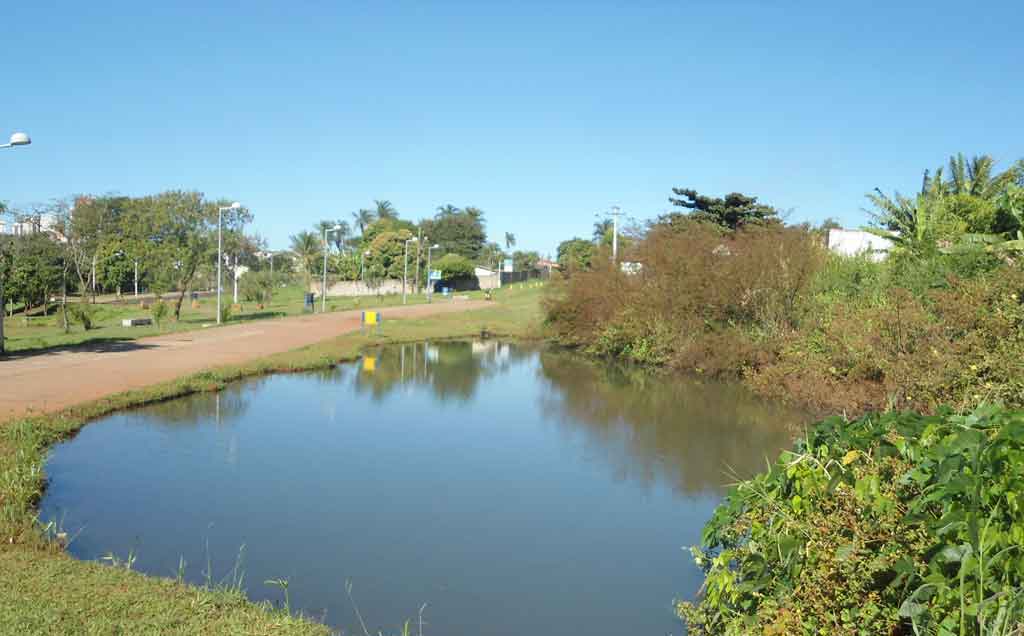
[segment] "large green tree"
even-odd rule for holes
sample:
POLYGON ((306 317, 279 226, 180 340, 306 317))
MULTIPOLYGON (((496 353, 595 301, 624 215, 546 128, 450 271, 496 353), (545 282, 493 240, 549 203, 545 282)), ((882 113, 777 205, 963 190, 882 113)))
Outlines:
POLYGON ((562 272, 568 275, 572 272, 589 269, 596 251, 595 245, 590 241, 578 237, 559 243, 557 250, 557 260, 562 272))
POLYGON ((433 243, 439 244, 445 252, 458 254, 474 262, 479 260, 487 239, 483 211, 470 206, 462 210, 450 205, 440 207, 434 218, 423 221, 421 225, 424 234, 433 243))
POLYGON ((778 213, 775 208, 758 202, 756 197, 749 196, 738 193, 731 193, 722 198, 704 196, 691 189, 672 188, 675 196, 668 199, 673 205, 690 210, 686 214, 690 219, 713 223, 727 229, 734 230, 743 224, 778 222, 778 213))
POLYGON ((299 263, 306 282, 307 288, 316 272, 318 265, 323 257, 323 251, 322 238, 311 231, 303 231, 290 237, 291 245, 290 249, 299 263))

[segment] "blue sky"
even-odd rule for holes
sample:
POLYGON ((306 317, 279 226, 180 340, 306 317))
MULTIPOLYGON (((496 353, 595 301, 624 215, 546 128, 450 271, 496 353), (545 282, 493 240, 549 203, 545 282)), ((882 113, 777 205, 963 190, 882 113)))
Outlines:
POLYGON ((717 195, 740 190, 790 212, 793 222, 837 217, 849 226, 865 223, 863 194, 873 188, 914 190, 923 171, 956 152, 993 154, 1004 166, 1024 155, 1024 45, 1019 33, 1024 7, 1020 2, 951 3, 873 2, 483 2, 217 2, 131 2, 6 3, 2 13, 0 135, 23 129, 35 140, 32 147, 0 151, 0 199, 22 206, 76 193, 117 192, 136 195, 180 187, 241 200, 255 213, 254 228, 277 248, 321 218, 339 218, 377 198, 390 199, 405 218, 422 219, 443 203, 484 208, 492 239, 513 231, 521 248, 552 252, 560 239, 588 235, 596 213, 616 204, 640 220, 667 210, 671 186, 682 186, 717 195))

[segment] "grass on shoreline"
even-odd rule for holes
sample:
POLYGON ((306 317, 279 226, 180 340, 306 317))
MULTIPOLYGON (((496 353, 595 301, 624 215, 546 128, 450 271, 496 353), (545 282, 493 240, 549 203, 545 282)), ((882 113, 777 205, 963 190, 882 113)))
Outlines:
POLYGON ((0 634, 212 634, 287 634, 320 635, 330 633, 326 627, 268 605, 249 602, 240 591, 229 589, 208 590, 115 567, 73 559, 43 532, 36 518, 36 507, 45 486, 44 465, 49 447, 76 434, 87 422, 115 411, 195 393, 221 390, 227 383, 247 377, 272 373, 314 370, 355 358, 368 345, 475 336, 486 330, 490 335, 526 338, 538 336, 541 319, 538 288, 509 288, 496 292, 494 307, 426 318, 385 322, 379 334, 350 334, 304 348, 238 365, 214 368, 167 383, 114 395, 56 413, 23 418, 0 424, 0 590, 0 634))

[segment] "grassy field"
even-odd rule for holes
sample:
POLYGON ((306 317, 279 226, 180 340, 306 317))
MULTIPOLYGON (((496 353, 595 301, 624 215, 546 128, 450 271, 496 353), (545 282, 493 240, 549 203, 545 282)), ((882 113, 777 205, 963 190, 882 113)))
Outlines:
POLYGON ((266 604, 255 604, 245 600, 244 591, 231 586, 194 587, 173 580, 140 575, 123 564, 116 566, 75 560, 64 553, 59 544, 61 528, 43 528, 36 516, 36 507, 45 486, 44 464, 49 446, 70 436, 92 419, 121 409, 203 391, 218 391, 227 383, 247 376, 322 368, 356 356, 365 345, 476 336, 485 331, 493 335, 524 338, 539 337, 542 317, 538 301, 543 290, 531 287, 502 289, 495 294, 493 307, 423 319, 385 322, 380 334, 350 334, 323 343, 241 365, 216 368, 161 385, 115 395, 53 415, 16 420, 0 425, 0 590, 0 634, 287 634, 320 635, 330 633, 324 626, 266 604))
MULTIPOLYGON (((131 340, 143 337, 215 326, 216 320, 216 300, 213 296, 200 298, 197 309, 193 307, 188 298, 182 303, 181 320, 166 319, 159 329, 155 326, 121 327, 121 319, 151 317, 150 309, 144 309, 131 297, 126 296, 120 302, 102 302, 94 305, 94 327, 87 331, 79 324, 72 324, 69 334, 64 332, 62 318, 55 306, 51 306, 49 315, 7 317, 3 322, 7 351, 21 351, 117 340, 131 340)), ((274 291, 273 301, 260 308, 252 302, 241 302, 241 310, 233 313, 228 324, 245 321, 280 318, 300 314, 304 311, 304 288, 298 284, 274 291)), ((380 297, 346 298, 327 298, 327 311, 340 311, 352 309, 369 309, 401 305, 401 295, 393 294, 380 297)), ((406 304, 420 304, 426 302, 424 294, 408 294, 406 304)), ((231 295, 229 290, 221 299, 227 305, 231 305, 231 295)), ((467 292, 469 298, 483 298, 483 292, 467 292)), ((315 311, 320 311, 320 304, 318 300, 315 311)))

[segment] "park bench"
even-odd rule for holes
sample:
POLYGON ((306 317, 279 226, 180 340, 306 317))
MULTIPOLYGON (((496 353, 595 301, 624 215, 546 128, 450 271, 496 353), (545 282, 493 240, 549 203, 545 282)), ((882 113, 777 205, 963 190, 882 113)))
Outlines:
POLYGON ((126 318, 122 320, 122 327, 128 327, 141 326, 152 325, 153 323, 151 318, 126 318))

